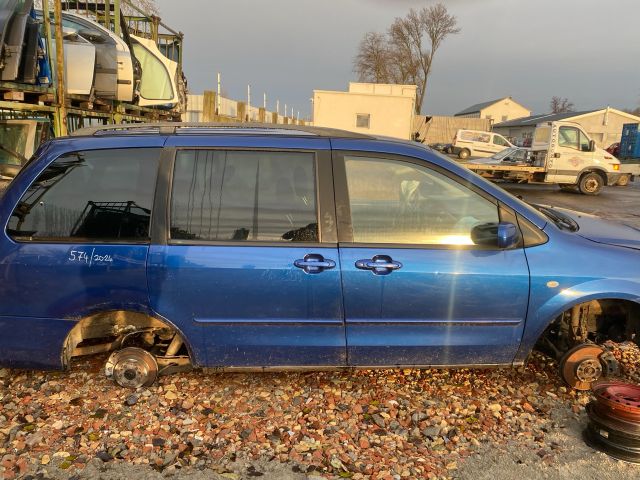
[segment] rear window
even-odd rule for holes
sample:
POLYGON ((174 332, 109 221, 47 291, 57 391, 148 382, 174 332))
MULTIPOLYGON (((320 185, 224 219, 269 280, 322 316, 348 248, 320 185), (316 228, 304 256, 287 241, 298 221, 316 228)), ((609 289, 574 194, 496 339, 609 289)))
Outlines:
POLYGON ((12 238, 20 240, 39 240, 76 241, 81 238, 96 241, 149 241, 149 229, 159 158, 159 149, 113 149, 77 152, 60 156, 44 170, 22 196, 9 221, 7 232, 12 238))

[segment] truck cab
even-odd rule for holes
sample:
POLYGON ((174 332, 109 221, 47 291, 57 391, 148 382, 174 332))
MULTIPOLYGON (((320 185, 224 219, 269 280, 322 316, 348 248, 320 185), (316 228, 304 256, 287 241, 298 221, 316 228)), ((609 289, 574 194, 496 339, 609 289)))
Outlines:
POLYGON ((596 146, 594 141, 587 135, 579 124, 571 122, 559 122, 547 122, 537 125, 534 134, 532 145, 534 165, 545 166, 544 183, 556 183, 566 189, 578 189, 581 193, 594 195, 598 194, 604 185, 615 185, 621 176, 619 160, 605 150, 596 146))

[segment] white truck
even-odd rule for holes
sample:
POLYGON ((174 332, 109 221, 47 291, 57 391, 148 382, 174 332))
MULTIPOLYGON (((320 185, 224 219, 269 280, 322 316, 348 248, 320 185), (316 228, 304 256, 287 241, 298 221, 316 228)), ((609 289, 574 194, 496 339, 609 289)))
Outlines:
POLYGON ((622 175, 620 161, 603 149, 596 146, 594 141, 587 135, 579 124, 571 122, 557 121, 555 122, 545 122, 537 125, 534 133, 529 160, 519 162, 504 161, 468 163, 464 166, 489 179, 500 179, 522 183, 539 183, 558 184, 562 189, 575 190, 587 195, 598 195, 604 185, 615 185, 622 175))

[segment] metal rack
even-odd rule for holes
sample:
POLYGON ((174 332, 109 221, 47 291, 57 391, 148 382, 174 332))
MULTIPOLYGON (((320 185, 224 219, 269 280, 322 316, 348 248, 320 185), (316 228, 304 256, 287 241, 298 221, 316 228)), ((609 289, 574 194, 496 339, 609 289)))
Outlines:
MULTIPOLYGON (((56 64, 52 65, 53 81, 49 87, 11 82, 0 82, 0 120, 13 119, 46 119, 51 122, 54 136, 63 136, 80 128, 91 126, 130 123, 166 121, 180 121, 183 113, 180 108, 172 110, 145 107, 117 101, 71 95, 67 94, 64 82, 64 55, 59 53, 56 57, 56 64)), ((48 52, 53 51, 52 45, 56 45, 56 52, 62 52, 63 35, 61 18, 62 10, 75 9, 93 17, 96 21, 120 36, 123 28, 128 28, 134 34, 152 39, 158 44, 159 48, 178 62, 180 73, 182 69, 182 56, 183 34, 168 27, 155 15, 147 13, 132 5, 126 0, 102 0, 84 1, 62 0, 42 0, 44 38, 48 52), (130 10, 136 12, 136 16, 121 15, 121 6, 125 6, 130 10), (53 22, 50 21, 53 10, 53 22)))

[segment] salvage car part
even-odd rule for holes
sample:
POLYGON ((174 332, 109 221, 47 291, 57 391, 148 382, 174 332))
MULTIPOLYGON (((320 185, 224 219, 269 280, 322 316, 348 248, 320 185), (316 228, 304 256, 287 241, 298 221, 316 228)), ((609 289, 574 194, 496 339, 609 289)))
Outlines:
POLYGON ((601 411, 607 411, 609 415, 617 418, 629 420, 640 423, 640 386, 614 381, 606 382, 599 382, 593 387, 593 391, 601 411))
MULTIPOLYGON (((6 31, 3 31, 2 38, 3 43, 0 47, 0 52, 2 55, 2 62, 3 66, 0 77, 4 81, 14 81, 18 79, 20 64, 25 43, 25 33, 27 29, 27 22, 30 17, 29 14, 34 0, 27 0, 22 2, 13 2, 14 6, 14 10, 5 27, 6 31)), ((3 16, 9 13, 2 11, 3 16)))
POLYGON ((128 347, 121 350, 117 350, 111 354, 105 365, 105 373, 108 378, 112 379, 119 385, 123 387, 136 388, 146 386, 151 386, 157 378, 158 374, 158 364, 155 357, 149 352, 141 348, 133 347, 128 347))
POLYGON ((592 383, 599 379, 602 375, 603 371, 603 367, 600 361, 600 356, 605 352, 603 348, 597 345, 591 344, 583 344, 575 347, 567 352, 561 360, 559 366, 561 377, 569 386, 578 390, 589 390, 592 383))
POLYGON ((178 103, 179 99, 176 78, 178 68, 178 64, 164 56, 153 41, 143 38, 131 35, 132 44, 135 56, 141 64, 142 70, 142 76, 140 82, 140 89, 138 103, 141 106, 161 106, 165 105, 171 107, 178 103))
POLYGON ((586 408, 589 419, 589 423, 584 433, 585 441, 593 447, 615 458, 634 463, 640 463, 640 386, 616 381, 603 381, 594 385, 593 390, 595 398, 586 408))

